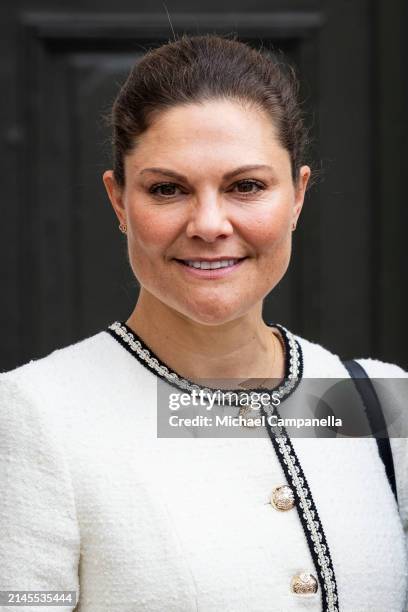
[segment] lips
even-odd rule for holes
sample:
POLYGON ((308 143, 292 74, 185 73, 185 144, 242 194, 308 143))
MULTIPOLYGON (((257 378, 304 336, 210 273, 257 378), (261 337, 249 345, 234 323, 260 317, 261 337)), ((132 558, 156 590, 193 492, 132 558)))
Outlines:
POLYGON ((203 259, 182 259, 178 260, 186 266, 200 270, 217 270, 221 268, 227 268, 234 265, 243 259, 246 259, 243 257, 229 257, 231 258, 209 260, 203 259))
POLYGON ((233 266, 246 257, 221 257, 223 258, 211 259, 200 258, 188 259, 175 259, 179 262, 189 267, 197 269, 208 270, 214 270, 222 268, 227 268, 233 266))

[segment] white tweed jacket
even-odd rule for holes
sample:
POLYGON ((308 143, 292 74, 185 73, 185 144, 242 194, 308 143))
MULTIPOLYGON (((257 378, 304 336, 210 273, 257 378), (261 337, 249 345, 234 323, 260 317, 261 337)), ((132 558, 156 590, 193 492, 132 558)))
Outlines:
MULTIPOLYGON (((106 330, 0 375, 0 590, 54 590, 75 591, 78 599, 62 609, 85 612, 277 612, 336 610, 347 612, 399 612, 407 610, 407 551, 405 537, 408 527, 408 439, 391 439, 398 488, 399 511, 393 496, 374 439, 295 438, 279 453, 268 438, 158 438, 157 433, 157 376, 110 332, 106 330), (270 502, 271 489, 284 483, 296 489, 296 507, 280 513, 270 502), (293 593, 290 586, 293 576, 307 573, 318 578, 318 592, 306 595, 293 593), (305 479, 302 487, 287 471, 305 479), (282 462, 283 450, 288 450, 287 464, 282 462), (297 465, 290 464, 296 454, 297 465)), ((294 335, 302 357, 303 377, 348 377, 339 357, 324 347, 294 335)), ((358 359, 372 378, 408 378, 408 374, 396 365, 370 359, 358 359)), ((43 607, 32 605, 23 610, 40 611, 43 607)), ((403 410, 407 398, 396 397, 403 410)), ((5 604, 0 610, 15 610, 5 604)))

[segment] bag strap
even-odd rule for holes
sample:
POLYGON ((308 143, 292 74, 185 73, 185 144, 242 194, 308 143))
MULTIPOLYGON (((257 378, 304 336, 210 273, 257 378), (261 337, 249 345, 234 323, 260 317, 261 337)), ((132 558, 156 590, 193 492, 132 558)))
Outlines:
POLYGON ((387 477, 397 503, 398 502, 395 473, 392 452, 386 424, 383 412, 376 392, 372 382, 365 369, 355 359, 341 362, 347 369, 361 397, 372 432, 376 436, 376 440, 380 457, 384 465, 387 477), (381 432, 384 437, 377 437, 381 432))

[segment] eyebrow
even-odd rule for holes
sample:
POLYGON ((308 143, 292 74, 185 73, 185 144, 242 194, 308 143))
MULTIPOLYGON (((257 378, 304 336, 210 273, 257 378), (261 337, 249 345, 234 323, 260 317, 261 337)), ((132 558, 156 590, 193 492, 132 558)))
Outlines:
MULTIPOLYGON (((224 174, 223 179, 227 180, 232 178, 237 175, 247 171, 256 170, 274 170, 271 166, 259 164, 253 165, 245 165, 224 174)), ((178 180, 185 181, 189 180, 185 176, 172 170, 164 168, 156 167, 152 167, 150 168, 145 168, 139 173, 141 174, 148 173, 146 172, 158 173, 169 176, 178 180)))

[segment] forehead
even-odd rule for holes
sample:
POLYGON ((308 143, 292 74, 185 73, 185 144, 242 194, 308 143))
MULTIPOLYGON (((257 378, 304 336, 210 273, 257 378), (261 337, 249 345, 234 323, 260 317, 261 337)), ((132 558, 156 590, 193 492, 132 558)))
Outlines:
POLYGON ((270 116, 264 111, 229 100, 214 100, 196 104, 178 105, 160 113, 153 119, 150 126, 137 140, 137 145, 129 157, 132 168, 149 164, 161 165, 170 164, 186 167, 190 165, 196 169, 212 164, 214 167, 249 164, 265 164, 273 162, 275 166, 281 163, 286 167, 289 160, 289 155, 279 142, 276 129, 270 116))

